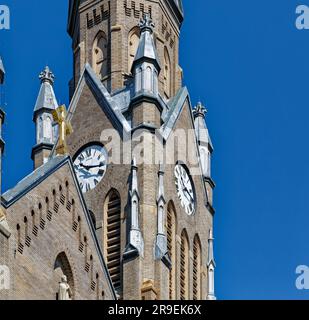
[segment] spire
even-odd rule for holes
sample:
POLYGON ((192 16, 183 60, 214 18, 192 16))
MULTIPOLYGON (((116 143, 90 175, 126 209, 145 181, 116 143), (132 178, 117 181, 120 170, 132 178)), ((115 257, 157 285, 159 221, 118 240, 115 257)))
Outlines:
POLYGON ((141 33, 139 44, 132 67, 133 71, 136 65, 144 61, 147 61, 154 64, 156 68, 158 73, 159 73, 161 69, 159 57, 154 43, 153 34, 154 24, 151 19, 150 14, 145 14, 143 19, 140 21, 139 26, 141 33))
POLYGON ((38 96, 35 104, 33 116, 33 120, 36 125, 36 144, 32 151, 32 158, 34 161, 34 167, 35 169, 40 166, 44 163, 48 161, 49 156, 55 142, 57 138, 57 124, 53 122, 53 117, 52 113, 58 108, 58 104, 53 88, 54 81, 55 77, 54 75, 47 65, 39 75, 39 77, 41 84, 38 96))
POLYGON ((144 253, 144 243, 142 235, 140 228, 139 209, 139 204, 140 198, 138 188, 138 180, 137 173, 138 169, 135 157, 134 159, 133 157, 131 169, 132 170, 131 177, 131 188, 130 192, 131 200, 131 216, 129 236, 129 242, 124 254, 124 259, 129 259, 133 257, 137 257, 138 256, 143 257, 144 253))
POLYGON ((169 268, 171 267, 171 262, 168 254, 167 241, 166 233, 165 228, 165 206, 166 204, 164 186, 164 166, 161 162, 160 165, 158 175, 158 184, 157 207, 157 232, 155 248, 155 259, 160 260, 169 268))
POLYGON ((54 92, 53 87, 55 77, 51 70, 50 70, 48 66, 46 66, 44 70, 40 73, 39 78, 41 81, 41 85, 40 89, 35 106, 34 111, 34 118, 36 114, 36 113, 40 111, 41 110, 55 110, 58 106, 57 100, 54 92))
POLYGON ((1 56, 0 57, 0 84, 1 86, 4 82, 5 75, 5 71, 1 56))
POLYGON ((193 110, 194 121, 195 127, 195 131, 199 146, 203 176, 210 179, 211 173, 211 155, 213 151, 213 147, 209 132, 206 123, 205 118, 208 111, 204 105, 200 101, 193 110))

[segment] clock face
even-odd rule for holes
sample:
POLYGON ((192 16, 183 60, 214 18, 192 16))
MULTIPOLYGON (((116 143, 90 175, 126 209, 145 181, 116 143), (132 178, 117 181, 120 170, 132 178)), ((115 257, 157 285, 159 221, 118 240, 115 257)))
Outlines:
POLYGON ((91 145, 86 147, 79 153, 77 155, 74 161, 74 167, 82 192, 85 193, 95 188, 100 182, 103 178, 106 172, 107 166, 107 162, 108 156, 106 150, 103 146, 97 145, 91 145))
POLYGON ((194 214, 195 212, 195 195, 193 183, 186 169, 183 165, 177 164, 175 168, 175 182, 178 195, 179 198, 181 202, 182 207, 184 208, 186 213, 190 216, 194 214))

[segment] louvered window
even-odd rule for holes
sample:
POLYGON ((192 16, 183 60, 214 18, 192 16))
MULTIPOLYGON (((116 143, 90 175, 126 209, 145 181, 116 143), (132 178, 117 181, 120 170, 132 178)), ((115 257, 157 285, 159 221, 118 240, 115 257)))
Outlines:
POLYGON ((198 238, 198 236, 196 236, 194 240, 193 249, 193 259, 194 257, 193 264, 193 299, 196 300, 200 300, 201 298, 201 249, 200 242, 198 238))
POLYGON ((181 244, 180 265, 180 299, 183 300, 187 300, 189 299, 188 294, 188 269, 189 250, 187 234, 184 230, 181 236, 181 244))
POLYGON ((121 202, 118 193, 113 191, 107 198, 105 218, 105 255, 107 264, 115 290, 120 294, 121 288, 121 202))
POLYGON ((176 264, 176 247, 175 243, 176 233, 176 223, 175 214, 173 209, 170 205, 168 208, 167 215, 167 228, 166 226, 167 233, 167 237, 168 253, 169 253, 172 265, 171 268, 169 275, 169 298, 170 300, 174 300, 176 299, 175 295, 176 291, 175 286, 175 282, 176 274, 175 276, 176 264))

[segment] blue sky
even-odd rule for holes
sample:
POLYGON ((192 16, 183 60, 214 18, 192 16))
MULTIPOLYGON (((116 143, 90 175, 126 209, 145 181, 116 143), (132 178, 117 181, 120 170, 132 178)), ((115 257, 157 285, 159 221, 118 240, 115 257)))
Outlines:
MULTIPOLYGON (((309 0, 261 0, 253 3, 243 0, 198 0, 192 1, 184 0, 186 18, 181 35, 181 64, 184 70, 185 82, 189 89, 192 101, 196 102, 200 99, 206 104, 209 111, 207 118, 215 149, 213 160, 213 177, 217 185, 215 192, 215 206, 217 211, 215 219, 215 244, 217 265, 216 278, 216 288, 219 299, 309 299, 309 292, 295 290, 295 267, 301 264, 309 265, 309 142, 309 31, 300 31, 295 28, 295 9, 298 4, 309 4, 309 0)), ((66 31, 67 1, 59 0, 34 0, 28 1, 2 0, 1 4, 9 4, 11 11, 11 31, 0 31, 0 54, 4 57, 7 73, 7 79, 4 92, 7 116, 4 132, 6 143, 3 172, 3 187, 6 191, 32 170, 31 149, 34 143, 34 127, 32 123, 32 113, 39 87, 38 74, 47 63, 56 75, 55 91, 59 102, 68 104, 68 82, 72 76, 71 43, 66 31)))

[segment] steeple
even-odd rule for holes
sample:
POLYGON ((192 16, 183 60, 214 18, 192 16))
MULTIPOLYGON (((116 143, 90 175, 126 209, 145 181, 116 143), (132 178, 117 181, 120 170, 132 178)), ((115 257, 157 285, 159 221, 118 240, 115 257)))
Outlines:
POLYGON ((134 95, 131 101, 131 107, 133 111, 132 123, 134 128, 141 126, 151 128, 157 128, 161 126, 161 118, 162 106, 160 103, 159 98, 158 79, 161 69, 159 58, 155 45, 153 37, 153 31, 154 25, 149 14, 145 14, 139 25, 141 35, 140 38, 138 47, 132 67, 132 72, 134 79, 134 95))
POLYGON ((39 78, 41 82, 41 86, 36 102, 34 110, 33 120, 36 125, 36 144, 32 151, 32 158, 34 161, 34 167, 35 169, 43 164, 48 160, 49 156, 57 137, 57 127, 54 123, 52 114, 54 110, 58 108, 58 104, 53 88, 55 76, 47 65, 44 70, 40 73, 39 78))
POLYGON ((140 21, 139 26, 141 35, 138 48, 135 57, 132 67, 132 73, 135 79, 135 94, 147 93, 157 97, 158 93, 158 76, 161 70, 160 62, 156 48, 154 43, 153 34, 154 23, 152 21, 149 14, 145 14, 143 19, 140 21))

